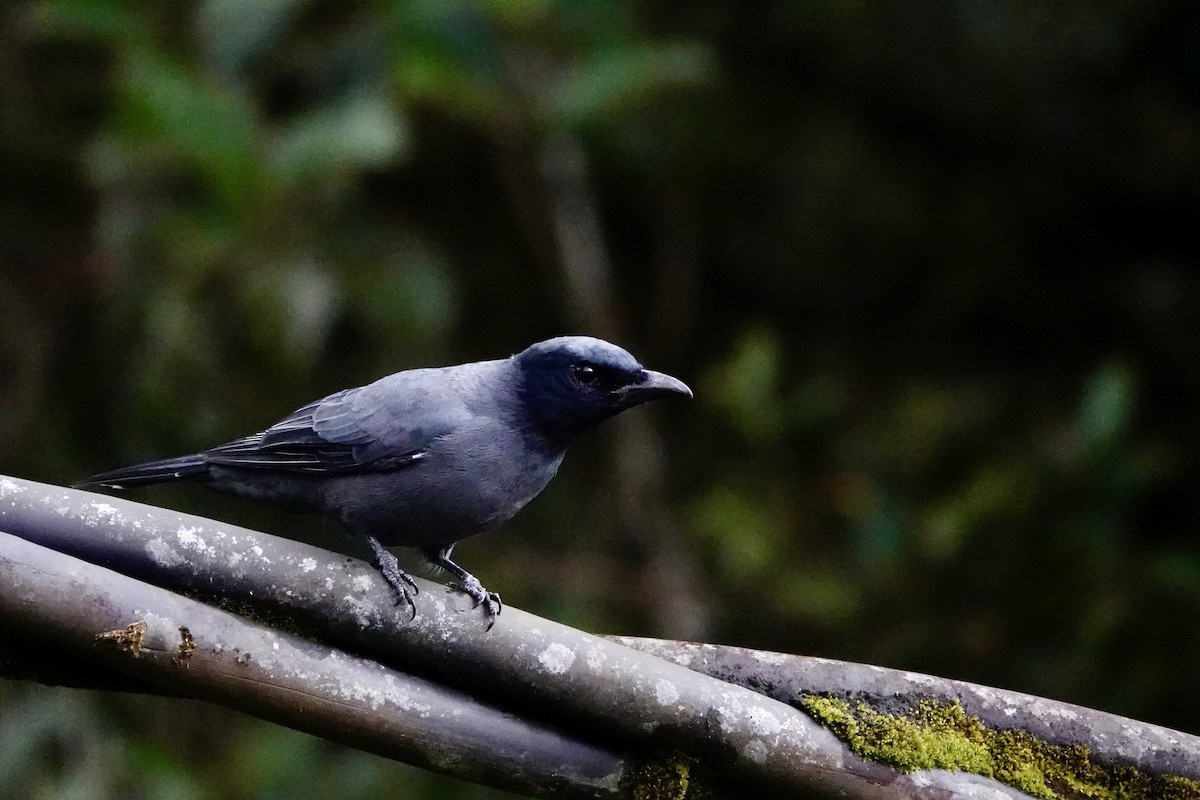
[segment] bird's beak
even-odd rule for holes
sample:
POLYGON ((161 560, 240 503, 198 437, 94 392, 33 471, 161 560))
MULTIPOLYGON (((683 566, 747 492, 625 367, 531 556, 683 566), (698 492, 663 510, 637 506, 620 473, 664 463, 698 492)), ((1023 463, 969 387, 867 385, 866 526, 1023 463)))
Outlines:
POLYGON ((665 374, 649 370, 644 370, 642 379, 638 382, 630 384, 619 390, 619 394, 624 402, 631 404, 636 404, 678 396, 692 398, 693 394, 692 390, 680 380, 665 374))

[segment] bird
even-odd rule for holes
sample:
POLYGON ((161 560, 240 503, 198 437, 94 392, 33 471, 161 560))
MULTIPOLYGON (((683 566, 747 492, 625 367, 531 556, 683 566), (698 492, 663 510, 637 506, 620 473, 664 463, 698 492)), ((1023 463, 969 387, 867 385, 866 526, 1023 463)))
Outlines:
POLYGON ((94 475, 76 488, 117 490, 178 481, 198 481, 213 489, 290 509, 324 514, 367 541, 398 605, 406 604, 415 620, 417 584, 402 569, 389 547, 416 548, 428 562, 450 573, 477 608, 482 607, 489 631, 503 608, 499 594, 486 590, 477 578, 451 559, 457 541, 493 529, 510 519, 546 487, 558 471, 568 445, 582 433, 627 409, 661 399, 694 396, 690 388, 677 378, 644 368, 634 356, 617 345, 589 336, 559 336, 536 343, 508 358, 397 372, 366 385, 339 391, 303 406, 264 430, 190 455, 146 462, 94 475))

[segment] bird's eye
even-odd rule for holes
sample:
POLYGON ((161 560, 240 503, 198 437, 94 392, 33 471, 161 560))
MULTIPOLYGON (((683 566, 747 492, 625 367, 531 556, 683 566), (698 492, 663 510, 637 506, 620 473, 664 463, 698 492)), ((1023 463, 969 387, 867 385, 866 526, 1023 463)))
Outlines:
POLYGON ((594 381, 597 376, 596 370, 592 366, 585 364, 574 365, 573 372, 576 381, 582 384, 588 384, 594 381))

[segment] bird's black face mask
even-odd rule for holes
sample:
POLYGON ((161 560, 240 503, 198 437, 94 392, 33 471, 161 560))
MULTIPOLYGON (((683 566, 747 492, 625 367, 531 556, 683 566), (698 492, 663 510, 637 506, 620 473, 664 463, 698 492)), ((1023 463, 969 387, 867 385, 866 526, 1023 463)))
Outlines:
POLYGON ((646 402, 676 396, 690 397, 692 393, 686 385, 671 376, 645 369, 627 351, 611 345, 586 347, 546 346, 557 339, 530 348, 516 357, 524 378, 523 397, 532 417, 531 422, 537 432, 551 440, 566 440, 624 410, 646 402))

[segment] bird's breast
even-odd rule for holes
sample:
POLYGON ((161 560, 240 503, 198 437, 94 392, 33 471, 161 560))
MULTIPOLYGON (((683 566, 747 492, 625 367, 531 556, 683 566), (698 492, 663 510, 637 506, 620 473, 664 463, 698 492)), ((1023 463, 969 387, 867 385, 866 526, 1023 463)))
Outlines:
POLYGON ((529 463, 521 475, 517 476, 511 491, 507 492, 504 497, 498 497, 499 513, 488 525, 496 525, 508 520, 518 512, 544 489, 556 474, 563 457, 561 453, 554 458, 536 463, 529 463))
POLYGON ((563 453, 545 454, 517 447, 503 435, 485 438, 474 437, 464 442, 441 441, 411 465, 388 472, 355 476, 339 486, 331 486, 327 498, 338 517, 352 530, 373 535, 388 545, 419 546, 447 543, 494 528, 514 516, 547 485, 557 472, 563 453))

